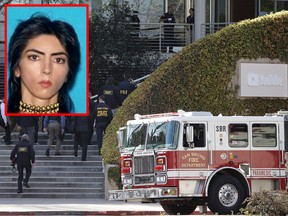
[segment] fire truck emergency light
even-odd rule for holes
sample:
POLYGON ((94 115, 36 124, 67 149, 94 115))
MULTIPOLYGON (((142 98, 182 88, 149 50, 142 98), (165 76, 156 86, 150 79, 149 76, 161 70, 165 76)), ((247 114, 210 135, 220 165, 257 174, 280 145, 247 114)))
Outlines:
POLYGON ((135 120, 145 119, 161 117, 178 116, 188 117, 191 116, 213 116, 211 112, 202 111, 186 112, 185 111, 180 109, 176 112, 161 113, 157 114, 153 114, 145 115, 135 114, 134 117, 135 120))

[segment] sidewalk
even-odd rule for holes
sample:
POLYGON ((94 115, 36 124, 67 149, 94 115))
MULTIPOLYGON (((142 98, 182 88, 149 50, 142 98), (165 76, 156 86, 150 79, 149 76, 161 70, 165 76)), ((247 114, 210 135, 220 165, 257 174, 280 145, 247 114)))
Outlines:
POLYGON ((28 215, 91 215, 166 215, 160 204, 156 203, 127 202, 121 201, 110 201, 103 199, 39 199, 21 198, 19 194, 19 198, 8 198, 6 199, 0 198, 0 215, 11 215, 15 216, 28 215))
MULTIPOLYGON (((67 215, 71 216, 75 215, 79 216, 110 215, 168 215, 162 208, 159 203, 142 203, 139 201, 131 201, 127 202, 121 201, 110 201, 103 199, 53 199, 21 198, 21 194, 18 198, 0 198, 0 215, 11 216, 36 216, 67 215)), ((213 215, 210 211, 200 214, 198 207, 192 215, 213 215)))

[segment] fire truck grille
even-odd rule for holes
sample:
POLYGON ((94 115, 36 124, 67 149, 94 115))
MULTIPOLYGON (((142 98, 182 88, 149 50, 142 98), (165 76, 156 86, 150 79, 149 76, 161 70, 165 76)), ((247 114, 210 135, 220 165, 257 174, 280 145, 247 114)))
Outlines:
POLYGON ((152 155, 149 156, 137 157, 134 158, 135 174, 135 175, 140 174, 154 174, 154 156, 152 155))

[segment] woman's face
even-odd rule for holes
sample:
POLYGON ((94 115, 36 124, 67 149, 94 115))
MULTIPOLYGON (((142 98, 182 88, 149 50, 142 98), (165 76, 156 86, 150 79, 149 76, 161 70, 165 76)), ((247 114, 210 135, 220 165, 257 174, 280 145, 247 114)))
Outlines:
POLYGON ((21 91, 22 101, 26 103, 41 106, 57 102, 58 94, 59 89, 60 89, 65 81, 69 70, 68 63, 68 54, 56 36, 43 34, 29 40, 21 55, 19 64, 14 73, 16 77, 20 77, 21 81, 21 91))

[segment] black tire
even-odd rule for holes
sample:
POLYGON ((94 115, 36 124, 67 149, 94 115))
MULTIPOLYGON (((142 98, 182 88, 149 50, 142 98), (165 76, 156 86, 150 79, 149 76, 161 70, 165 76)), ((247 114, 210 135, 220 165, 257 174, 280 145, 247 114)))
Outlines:
POLYGON ((160 202, 160 203, 162 207, 165 211, 167 214, 172 215, 190 215, 196 209, 197 205, 195 204, 182 204, 184 205, 176 204, 168 204, 160 202))
POLYGON ((223 175, 218 177, 214 180, 213 181, 209 187, 208 196, 208 206, 211 211, 215 213, 222 214, 234 214, 239 212, 240 208, 244 206, 243 203, 246 197, 245 189, 238 179, 232 176, 227 175, 223 175))

